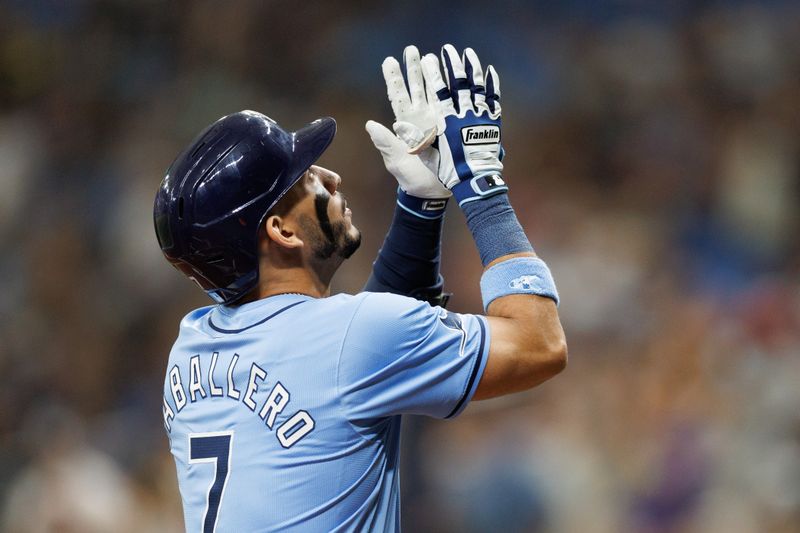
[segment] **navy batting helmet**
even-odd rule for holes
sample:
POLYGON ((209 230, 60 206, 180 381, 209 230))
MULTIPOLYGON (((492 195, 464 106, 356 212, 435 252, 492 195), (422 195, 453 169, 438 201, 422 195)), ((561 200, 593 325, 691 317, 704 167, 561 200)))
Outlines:
POLYGON ((329 146, 336 132, 336 122, 331 118, 319 119, 292 133, 286 131, 268 116, 252 111, 241 111, 222 118, 205 129, 172 163, 158 190, 154 205, 154 224, 159 244, 168 261, 194 281, 217 303, 232 303, 256 286, 258 279, 258 229, 267 213, 329 146))

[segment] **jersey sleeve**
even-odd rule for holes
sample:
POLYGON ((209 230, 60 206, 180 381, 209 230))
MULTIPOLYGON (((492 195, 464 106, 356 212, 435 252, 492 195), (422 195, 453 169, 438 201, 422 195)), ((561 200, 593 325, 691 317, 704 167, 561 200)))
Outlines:
POLYGON ((470 400, 478 385, 488 356, 489 332, 485 317, 453 313, 410 298, 386 293, 367 293, 351 320, 343 341, 337 369, 337 387, 350 419, 355 423, 368 423, 374 419, 401 414, 422 414, 439 418, 449 418, 458 415, 470 400))

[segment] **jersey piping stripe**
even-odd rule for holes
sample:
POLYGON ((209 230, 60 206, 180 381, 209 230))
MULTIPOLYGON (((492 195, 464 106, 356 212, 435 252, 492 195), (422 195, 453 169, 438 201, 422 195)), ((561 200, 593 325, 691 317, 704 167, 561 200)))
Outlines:
POLYGON ((480 327, 481 337, 478 356, 473 367, 465 392, 455 407, 445 418, 450 418, 456 414, 466 400, 471 391, 476 377, 482 363, 485 340, 485 329, 482 319, 477 318, 480 327))
POLYGON ((238 333, 262 324, 289 309, 305 302, 308 300, 303 300, 301 301, 292 303, 261 320, 255 323, 240 329, 224 329, 216 326, 212 321, 211 316, 208 317, 208 325, 215 331, 226 334, 233 334, 238 333))

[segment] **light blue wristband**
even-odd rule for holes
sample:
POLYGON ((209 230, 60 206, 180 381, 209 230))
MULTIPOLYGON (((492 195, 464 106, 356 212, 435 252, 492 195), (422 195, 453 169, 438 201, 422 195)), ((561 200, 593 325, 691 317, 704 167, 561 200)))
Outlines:
POLYGON ((559 299, 556 287, 551 273, 545 262, 538 258, 532 257, 518 257, 501 262, 491 267, 485 271, 481 278, 480 284, 484 310, 488 310, 489 304, 497 298, 513 294, 530 294, 550 298, 558 305, 559 299))

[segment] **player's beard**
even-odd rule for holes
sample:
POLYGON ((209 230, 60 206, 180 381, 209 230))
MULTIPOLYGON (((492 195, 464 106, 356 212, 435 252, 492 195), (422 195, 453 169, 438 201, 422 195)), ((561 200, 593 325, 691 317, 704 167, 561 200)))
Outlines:
MULTIPOLYGON (((328 215, 328 205, 332 197, 324 194, 318 194, 315 198, 315 207, 321 235, 317 232, 309 232, 312 236, 311 248, 317 260, 327 260, 335 255, 345 260, 353 255, 360 245, 361 241, 361 235, 359 230, 353 236, 347 230, 347 224, 345 220, 339 220, 332 223, 328 215)), ((342 206, 342 213, 345 209, 343 201, 342 206)))

